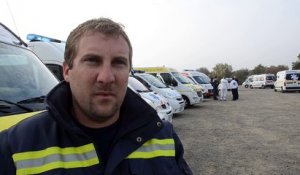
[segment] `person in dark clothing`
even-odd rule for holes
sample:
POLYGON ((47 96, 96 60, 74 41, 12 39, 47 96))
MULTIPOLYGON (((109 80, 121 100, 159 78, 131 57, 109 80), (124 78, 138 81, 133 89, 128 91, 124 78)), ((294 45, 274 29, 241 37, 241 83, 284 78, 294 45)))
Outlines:
POLYGON ((121 25, 107 18, 100 18, 86 21, 74 29, 70 34, 66 42, 65 59, 63 66, 64 80, 51 90, 46 98, 47 110, 22 121, 16 125, 0 133, 0 175, 13 175, 18 174, 23 175, 36 174, 45 175, 57 175, 61 174, 68 175, 126 175, 137 174, 150 175, 157 174, 172 175, 177 174, 190 175, 192 172, 183 157, 184 151, 183 146, 171 123, 162 121, 155 110, 140 97, 127 87, 129 75, 132 65, 132 48, 128 37, 121 25))
POLYGON ((239 97, 238 92, 238 84, 236 80, 236 78, 233 78, 231 82, 230 81, 231 92, 232 90, 232 94, 233 100, 232 98, 233 101, 238 100, 239 97))
MULTIPOLYGON (((238 94, 239 88, 237 87, 236 94, 236 99, 239 99, 239 92, 238 94)), ((235 75, 234 78, 237 83, 237 86, 240 86, 239 85, 239 81, 237 77, 235 75)))
POLYGON ((213 98, 214 100, 218 100, 218 99, 219 89, 218 91, 219 82, 216 76, 212 81, 213 91, 213 98))

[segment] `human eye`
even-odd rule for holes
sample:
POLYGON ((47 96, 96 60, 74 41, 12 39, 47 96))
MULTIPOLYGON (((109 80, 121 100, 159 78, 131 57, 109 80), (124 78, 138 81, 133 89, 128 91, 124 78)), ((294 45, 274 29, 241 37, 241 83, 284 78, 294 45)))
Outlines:
POLYGON ((88 64, 96 65, 100 63, 101 59, 98 57, 93 55, 89 55, 85 57, 84 57, 83 61, 87 63, 88 64))
POLYGON ((113 60, 113 65, 120 66, 122 66, 127 67, 129 63, 128 64, 128 59, 126 58, 120 57, 118 57, 113 60))

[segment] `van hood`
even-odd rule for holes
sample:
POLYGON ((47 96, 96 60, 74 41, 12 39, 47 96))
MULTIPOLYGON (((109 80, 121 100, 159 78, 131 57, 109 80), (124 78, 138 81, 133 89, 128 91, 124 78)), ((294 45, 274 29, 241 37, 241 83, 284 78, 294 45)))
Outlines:
POLYGON ((144 98, 152 102, 155 106, 156 107, 164 104, 167 105, 167 101, 162 97, 158 94, 156 94, 153 92, 143 92, 145 93, 141 93, 139 94, 143 97, 141 98, 144 98))
POLYGON ((164 88, 160 89, 161 91, 161 95, 162 95, 168 98, 176 98, 181 97, 181 94, 177 91, 173 89, 169 88, 164 88))

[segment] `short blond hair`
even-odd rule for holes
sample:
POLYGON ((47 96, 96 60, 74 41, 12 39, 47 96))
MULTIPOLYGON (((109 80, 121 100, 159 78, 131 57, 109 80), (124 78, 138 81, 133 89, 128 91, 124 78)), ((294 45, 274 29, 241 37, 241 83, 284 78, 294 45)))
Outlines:
POLYGON ((132 46, 130 41, 129 38, 124 30, 124 26, 111 20, 112 19, 105 18, 101 17, 103 18, 98 18, 89 20, 77 26, 69 35, 66 42, 64 57, 65 61, 71 69, 73 65, 73 61, 77 53, 78 49, 78 44, 81 38, 86 34, 90 32, 99 32, 109 36, 122 36, 125 40, 127 43, 129 47, 129 55, 130 69, 132 66, 132 46))

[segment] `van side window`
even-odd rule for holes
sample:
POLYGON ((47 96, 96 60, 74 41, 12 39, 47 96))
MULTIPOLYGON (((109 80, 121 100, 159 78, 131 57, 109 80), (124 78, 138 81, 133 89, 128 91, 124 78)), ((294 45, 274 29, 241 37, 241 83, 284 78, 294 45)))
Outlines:
POLYGON ((61 81, 64 80, 62 66, 54 64, 46 64, 46 65, 49 69, 57 78, 57 79, 61 81))
POLYGON ((171 85, 172 81, 172 78, 170 74, 168 73, 162 73, 160 74, 164 81, 167 85, 171 85))

